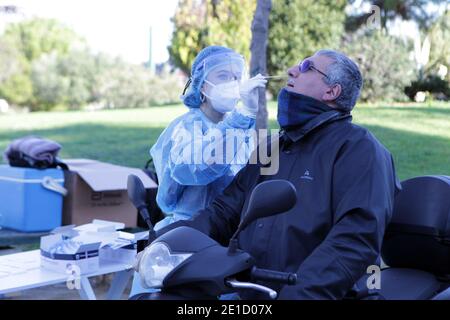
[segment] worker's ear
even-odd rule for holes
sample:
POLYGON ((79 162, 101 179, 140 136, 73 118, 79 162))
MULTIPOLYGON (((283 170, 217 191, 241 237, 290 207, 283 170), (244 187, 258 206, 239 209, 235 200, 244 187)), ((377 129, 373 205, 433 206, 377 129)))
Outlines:
POLYGON ((203 83, 200 89, 200 94, 203 102, 206 97, 204 95, 205 92, 208 93, 209 87, 208 83, 204 82, 203 83))
POLYGON ((200 98, 202 102, 205 102, 206 98, 206 96, 204 94, 205 90, 204 92, 203 86, 200 91, 200 98))
POLYGON ((322 99, 325 103, 326 102, 330 103, 334 101, 341 95, 342 89, 341 85, 339 84, 335 84, 333 85, 328 87, 324 94, 323 95, 322 99))
POLYGON ((208 96, 212 87, 212 85, 211 85, 205 81, 204 81, 202 85, 200 90, 202 102, 206 100, 205 92, 208 96))

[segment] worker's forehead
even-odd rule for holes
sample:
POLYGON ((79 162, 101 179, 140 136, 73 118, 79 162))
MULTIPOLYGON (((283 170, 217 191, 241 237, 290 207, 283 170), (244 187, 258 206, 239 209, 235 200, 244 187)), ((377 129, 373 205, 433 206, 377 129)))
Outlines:
POLYGON ((228 63, 224 63, 217 66, 216 66, 209 71, 209 74, 217 74, 215 75, 222 74, 241 74, 243 71, 243 67, 241 64, 233 63, 232 62, 228 63))
POLYGON ((233 64, 226 64, 228 65, 223 65, 215 68, 209 72, 206 78, 207 79, 212 82, 215 83, 225 82, 233 80, 240 80, 244 77, 244 72, 240 66, 233 64))

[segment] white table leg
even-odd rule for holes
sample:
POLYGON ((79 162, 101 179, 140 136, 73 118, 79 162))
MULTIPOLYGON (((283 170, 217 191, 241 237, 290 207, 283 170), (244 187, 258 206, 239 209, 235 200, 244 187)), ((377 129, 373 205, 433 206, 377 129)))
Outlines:
POLYGON ((83 300, 96 300, 96 297, 89 280, 87 277, 81 277, 80 280, 80 288, 79 292, 80 296, 83 300))
POLYGON ((116 272, 113 279, 109 290, 107 294, 106 299, 111 300, 116 300, 120 299, 128 283, 130 278, 133 273, 133 269, 128 269, 130 270, 124 270, 116 272))

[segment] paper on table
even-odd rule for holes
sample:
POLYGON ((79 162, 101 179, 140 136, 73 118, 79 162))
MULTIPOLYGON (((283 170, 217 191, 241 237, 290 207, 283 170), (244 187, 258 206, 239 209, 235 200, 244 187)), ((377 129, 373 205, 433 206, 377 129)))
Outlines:
POLYGON ((126 226, 122 223, 109 221, 97 219, 93 219, 92 223, 85 224, 74 228, 74 230, 76 230, 80 232, 90 231, 95 232, 114 232, 117 230, 122 229, 126 226))
POLYGON ((122 239, 128 240, 130 241, 134 241, 136 238, 136 234, 134 234, 126 232, 119 231, 118 234, 119 234, 119 238, 122 239))
POLYGON ((17 261, 2 261, 0 264, 0 277, 9 276, 17 274, 25 273, 26 272, 33 269, 39 268, 39 265, 35 266, 36 265, 24 265, 17 261))
POLYGON ((120 222, 109 221, 105 220, 98 219, 94 219, 92 223, 101 226, 99 225, 106 226, 113 225, 115 228, 115 230, 123 229, 125 228, 125 224, 120 222))
POLYGON ((12 267, 24 269, 29 270, 39 268, 41 262, 37 259, 33 259, 29 257, 25 257, 14 255, 8 257, 4 256, 3 256, 1 261, 0 262, 0 266, 12 266, 12 267))
POLYGON ((87 231, 81 233, 77 236, 71 239, 75 241, 87 244, 88 243, 95 243, 99 242, 101 243, 100 248, 112 243, 117 239, 119 238, 119 233, 117 232, 97 232, 87 231))

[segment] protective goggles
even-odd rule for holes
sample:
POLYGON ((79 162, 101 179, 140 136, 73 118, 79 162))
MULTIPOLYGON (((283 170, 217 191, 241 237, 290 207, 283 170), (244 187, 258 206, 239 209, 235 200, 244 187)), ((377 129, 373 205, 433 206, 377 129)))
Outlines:
POLYGON ((217 70, 227 72, 231 74, 242 76, 244 73, 246 68, 245 65, 245 59, 240 55, 236 53, 230 52, 226 52, 228 53, 223 53, 210 56, 205 59, 204 60, 201 66, 203 69, 203 78, 206 78, 212 70, 217 70))

